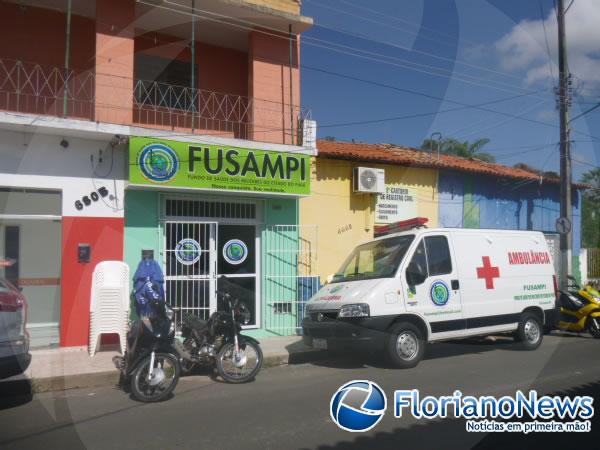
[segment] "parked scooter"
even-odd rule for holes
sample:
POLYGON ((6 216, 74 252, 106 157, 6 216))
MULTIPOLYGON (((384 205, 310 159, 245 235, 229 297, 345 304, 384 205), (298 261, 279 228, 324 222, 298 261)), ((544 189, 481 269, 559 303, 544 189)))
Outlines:
MULTIPOLYGON (((183 319, 182 332, 183 344, 175 344, 179 351, 181 367, 184 374, 189 373, 198 365, 204 365, 215 366, 219 374, 227 383, 243 383, 254 379, 260 370, 263 362, 263 355, 258 341, 250 337, 240 334, 242 326, 250 322, 250 313, 245 304, 228 292, 218 292, 218 298, 224 309, 213 313, 207 321, 202 320, 195 316, 189 315, 183 319)), ((223 285, 227 282, 222 279, 223 285)))
POLYGON ((569 286, 567 292, 561 290, 559 299, 560 313, 560 320, 557 327, 562 330, 582 333, 587 331, 595 338, 600 338, 600 293, 591 286, 587 285, 582 288, 578 285, 573 277, 569 276, 569 286))
POLYGON ((170 395, 177 385, 181 370, 178 354, 173 345, 175 334, 174 312, 165 301, 153 299, 148 304, 151 313, 133 323, 127 337, 127 348, 124 357, 114 357, 113 361, 118 369, 122 371, 121 386, 130 387, 133 397, 142 402, 157 402, 165 399, 170 395))

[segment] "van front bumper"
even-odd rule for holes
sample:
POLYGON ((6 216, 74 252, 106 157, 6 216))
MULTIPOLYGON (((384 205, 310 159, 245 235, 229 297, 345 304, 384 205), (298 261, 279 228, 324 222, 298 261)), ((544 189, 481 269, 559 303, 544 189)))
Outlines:
POLYGON ((322 321, 316 321, 309 318, 305 318, 302 323, 303 335, 303 341, 305 345, 313 347, 313 339, 321 339, 327 341, 327 350, 354 350, 377 351, 383 350, 386 343, 388 334, 386 331, 394 319, 392 316, 388 317, 382 317, 337 319, 326 319, 322 321))

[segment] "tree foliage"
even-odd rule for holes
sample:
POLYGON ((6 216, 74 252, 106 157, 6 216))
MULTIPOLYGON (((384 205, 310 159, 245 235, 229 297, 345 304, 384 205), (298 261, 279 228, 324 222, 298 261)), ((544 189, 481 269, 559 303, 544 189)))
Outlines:
POLYGON ((600 168, 596 168, 584 174, 582 178, 583 183, 591 184, 592 188, 584 192, 582 204, 582 244, 584 248, 600 248, 600 168))

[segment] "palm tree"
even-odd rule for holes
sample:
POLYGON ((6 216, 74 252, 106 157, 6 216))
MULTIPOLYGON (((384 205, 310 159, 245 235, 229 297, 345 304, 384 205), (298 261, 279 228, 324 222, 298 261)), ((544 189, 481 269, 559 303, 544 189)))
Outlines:
POLYGON ((479 139, 473 142, 466 141, 462 141, 452 138, 445 138, 440 143, 436 140, 428 139, 424 140, 421 146, 422 149, 427 150, 436 151, 440 145, 440 152, 443 154, 457 156, 465 158, 474 159, 494 163, 496 158, 491 154, 486 152, 481 152, 482 148, 490 142, 490 139, 486 138, 479 139))

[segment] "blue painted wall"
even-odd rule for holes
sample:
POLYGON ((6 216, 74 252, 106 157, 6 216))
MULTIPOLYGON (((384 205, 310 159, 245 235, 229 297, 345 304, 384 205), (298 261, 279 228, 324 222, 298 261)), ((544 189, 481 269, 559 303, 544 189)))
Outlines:
MULTIPOLYGON (((452 172, 440 172, 439 181, 439 223, 441 227, 456 227, 510 229, 533 230, 554 233, 556 220, 559 216, 559 186, 554 184, 542 184, 530 182, 500 180, 492 177, 484 177, 452 172)), ((580 192, 573 191, 573 256, 579 255, 581 238, 580 192)))

